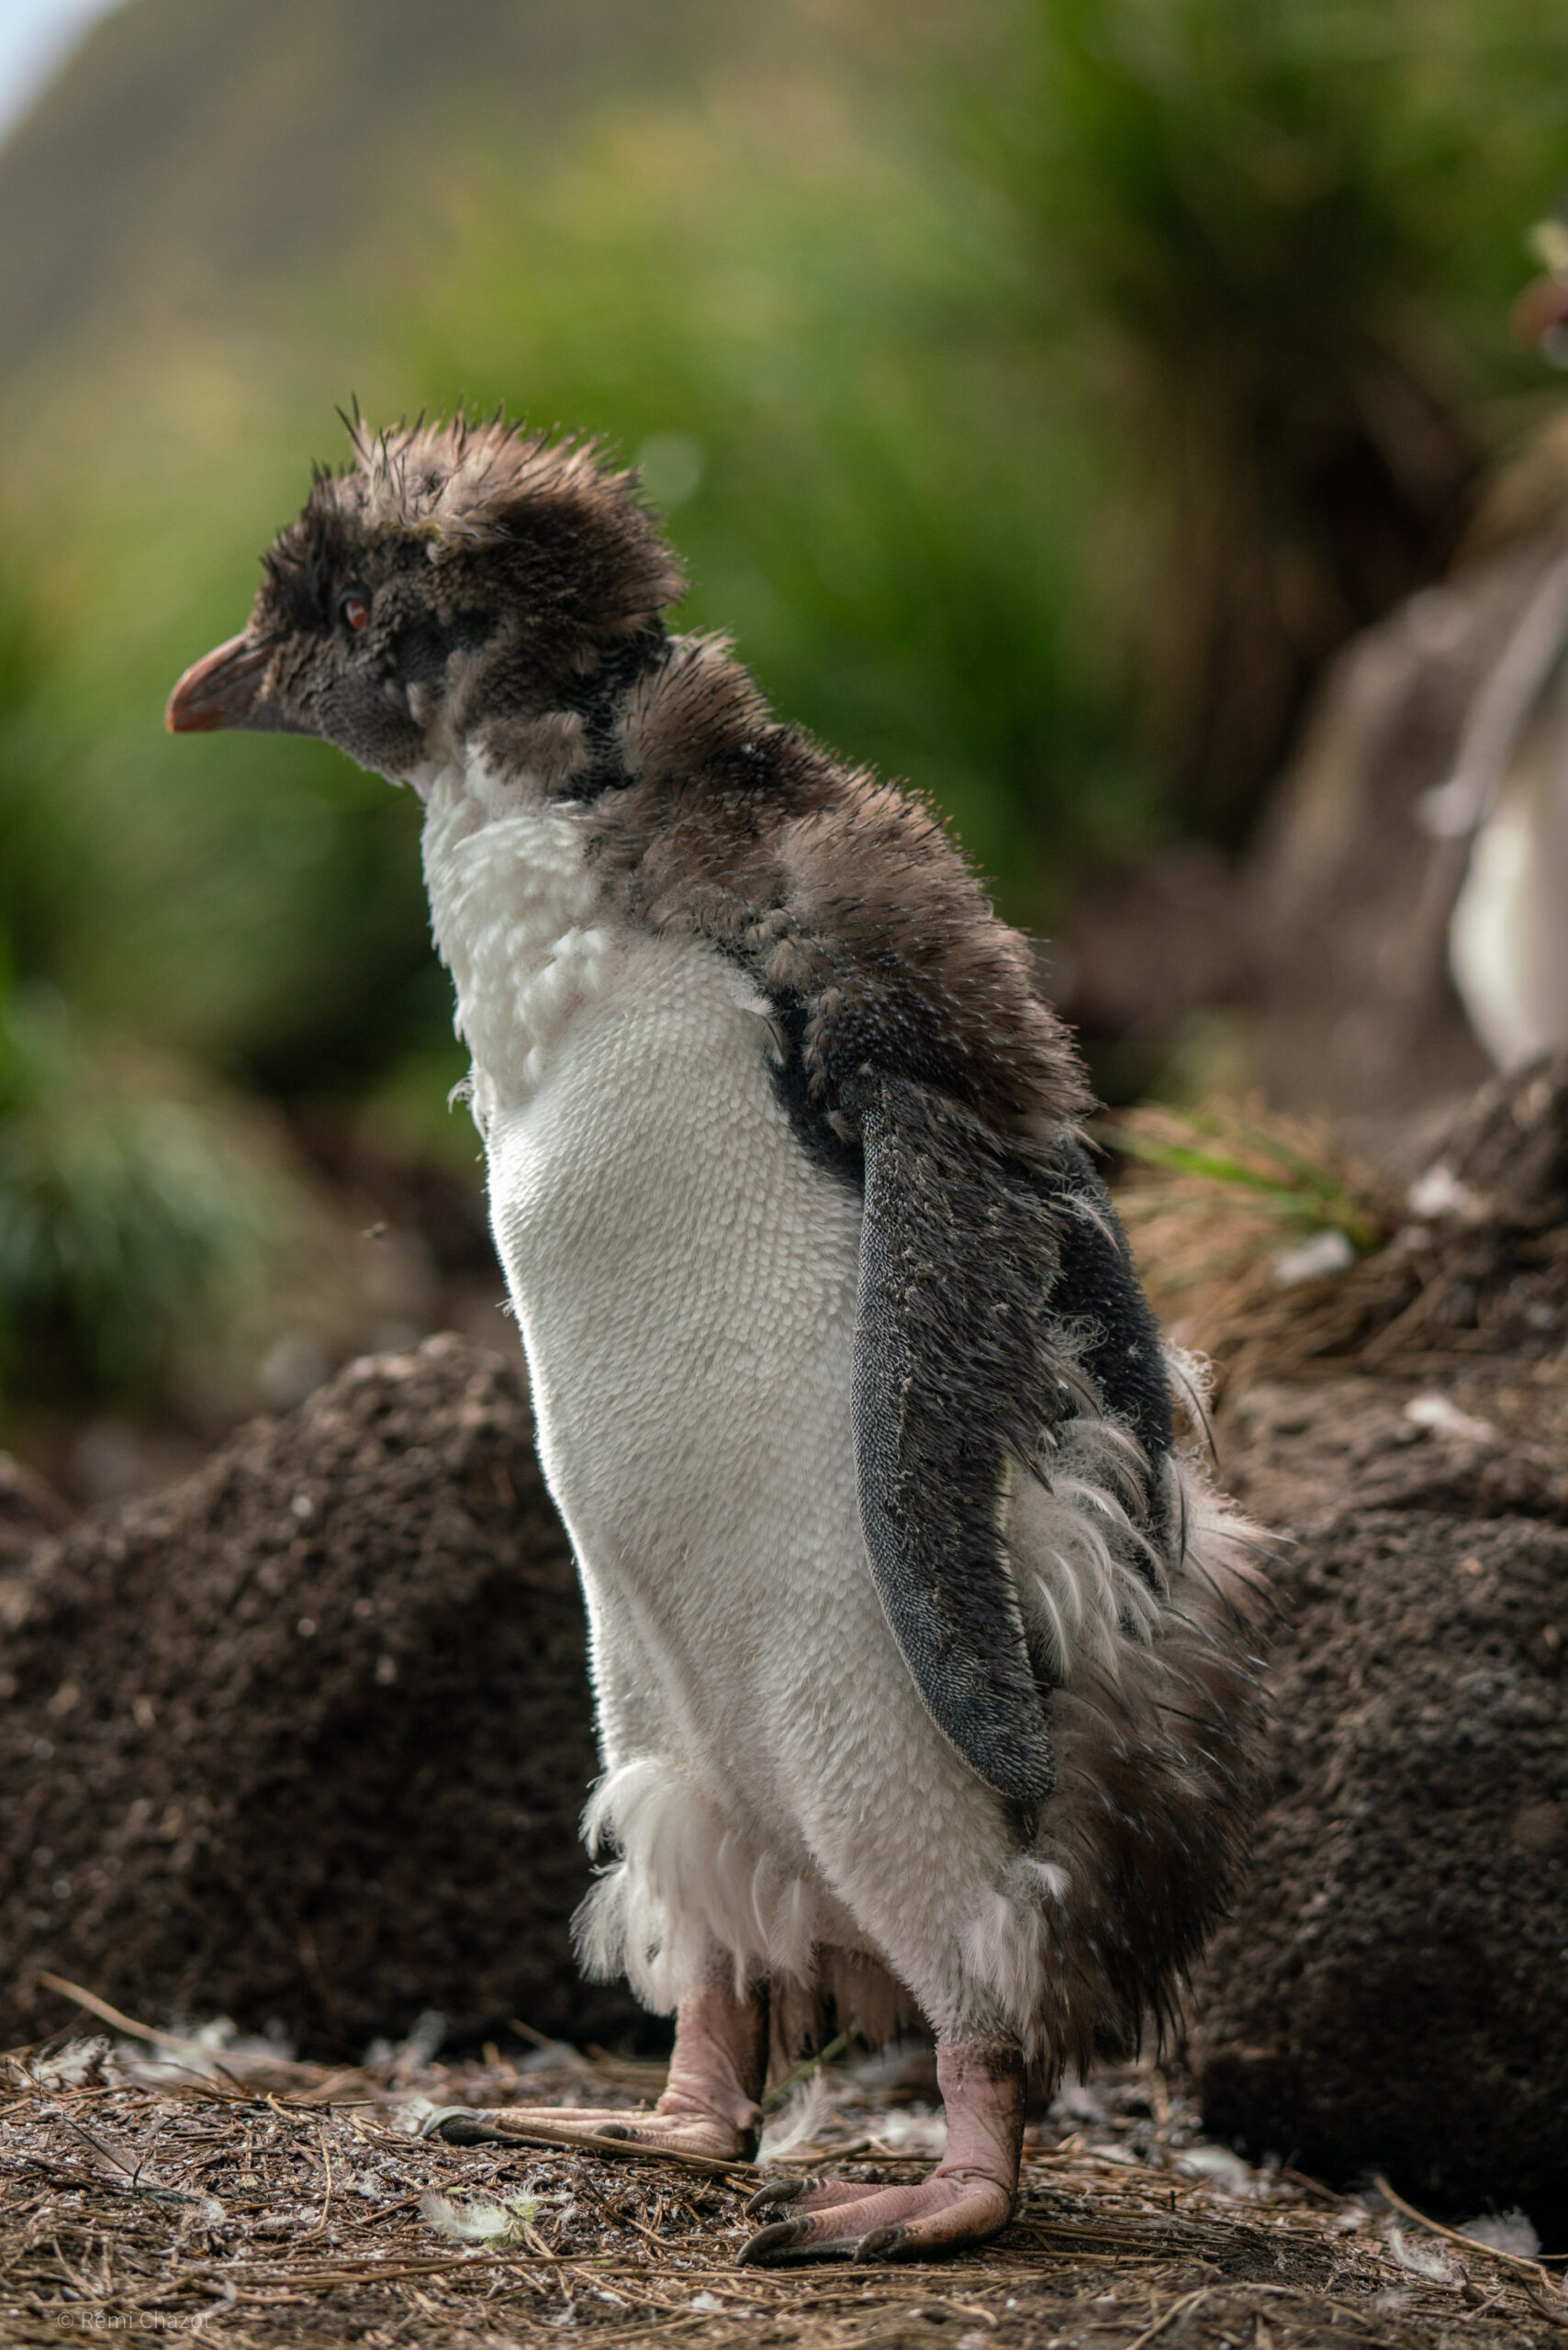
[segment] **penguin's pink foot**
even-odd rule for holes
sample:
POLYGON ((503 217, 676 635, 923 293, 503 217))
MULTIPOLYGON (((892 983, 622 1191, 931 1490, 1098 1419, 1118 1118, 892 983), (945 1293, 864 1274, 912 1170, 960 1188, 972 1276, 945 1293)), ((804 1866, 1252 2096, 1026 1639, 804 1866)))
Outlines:
MULTIPOLYGON (((814 2188, 790 2202, 790 2216, 761 2229, 740 2251, 741 2263, 774 2266, 836 2259, 867 2262, 927 2257, 987 2240, 1007 2224, 1014 2208, 1014 2191, 996 2179, 939 2171, 917 2185, 874 2189, 834 2183, 814 2188)), ((756 2215, 775 2207, 761 2194, 746 2207, 756 2215)))
POLYGON ((756 2132, 747 2132, 720 2114, 671 2112, 661 2100, 650 2110, 549 2107, 444 2108, 427 2117, 422 2132, 458 2144, 486 2143, 512 2135, 534 2133, 551 2142, 580 2143, 587 2151, 604 2144, 686 2154, 722 2162, 750 2160, 756 2132))
POLYGON ((424 2132, 458 2143, 475 2143, 505 2132, 531 2132, 590 2147, 606 2142, 722 2161, 750 2160, 763 2120, 758 2100, 766 2064, 767 2010, 761 1997, 737 1998, 728 1980, 715 1979, 681 2005, 666 2087, 651 2111, 549 2107, 442 2109, 429 2116, 424 2132))
POLYGON ((1006 2225, 1015 2207, 1023 2127, 1023 2065, 1015 2042, 964 2040, 939 2046, 937 2066, 950 2128, 947 2153, 933 2175, 916 2185, 871 2188, 846 2182, 784 2179, 764 2186, 746 2208, 756 2218, 781 2209, 787 2215, 758 2230, 739 2254, 742 2263, 774 2266, 828 2260, 886 2261, 929 2257, 985 2241, 1006 2225))

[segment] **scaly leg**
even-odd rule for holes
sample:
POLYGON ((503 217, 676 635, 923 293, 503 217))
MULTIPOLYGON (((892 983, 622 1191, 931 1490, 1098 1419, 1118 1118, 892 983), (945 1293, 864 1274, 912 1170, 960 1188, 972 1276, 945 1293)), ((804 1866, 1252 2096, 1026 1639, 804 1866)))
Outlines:
POLYGON ((678 2008, 676 2038, 666 2085, 651 2112, 551 2107, 508 2107, 478 2109, 448 2109, 430 2118, 429 2130, 462 2142, 474 2134, 474 2124, 523 2130, 531 2127, 620 2140, 723 2160, 750 2160, 761 2125, 760 2096, 766 2068, 767 2021, 765 1992, 736 1998, 731 1977, 715 1975, 678 2008))
POLYGON ((1024 2121, 1024 2070, 1021 2050, 1012 2040, 949 2040, 937 2046, 937 2072, 949 2123, 947 2151, 933 2174, 917 2185, 880 2188, 842 2182, 783 2179, 762 2188, 745 2208, 758 2217, 782 2208, 790 2214, 759 2230, 739 2254, 743 2263, 779 2265, 834 2259, 877 2261, 924 2257, 984 2241, 1005 2226, 1015 2206, 1024 2121))

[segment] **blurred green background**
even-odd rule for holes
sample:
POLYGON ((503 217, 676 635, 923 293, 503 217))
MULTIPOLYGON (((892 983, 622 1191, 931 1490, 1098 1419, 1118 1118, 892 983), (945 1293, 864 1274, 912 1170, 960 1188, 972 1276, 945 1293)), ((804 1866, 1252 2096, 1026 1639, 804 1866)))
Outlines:
POLYGON ((343 442, 333 407, 355 397, 375 421, 462 400, 599 431, 638 464, 692 573, 688 623, 728 629, 780 711, 935 798, 1018 922, 1041 934, 1070 924, 1094 877, 1191 841, 1225 858, 1244 845, 1326 659, 1446 560, 1484 478, 1554 397, 1539 361, 1509 343, 1507 308, 1532 269, 1524 237, 1568 177, 1568 0, 128 0, 95 27, 0 151, 0 1434, 61 1466, 59 1426, 111 1406, 203 1431, 252 1403, 297 1388, 346 1345, 446 1313, 442 1248, 409 1200, 476 1181, 474 1136, 444 1097, 463 1069, 425 926, 414 802, 324 749, 283 739, 165 737, 162 704, 179 669, 244 621, 261 550, 343 442), (391 1203, 411 1234, 388 1314, 300 1308, 333 1222, 391 1203))

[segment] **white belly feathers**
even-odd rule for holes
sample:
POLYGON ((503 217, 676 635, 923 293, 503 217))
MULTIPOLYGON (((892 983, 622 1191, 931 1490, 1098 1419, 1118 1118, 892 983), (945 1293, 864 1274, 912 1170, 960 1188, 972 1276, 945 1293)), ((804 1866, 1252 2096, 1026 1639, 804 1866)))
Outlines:
POLYGON ((1007 1868, 1009 1840, 997 1801, 963 1767, 925 1714, 881 1615, 863 1551, 849 1408, 860 1203, 797 1147, 770 1080, 767 1009, 742 974, 705 947, 604 923, 581 852, 578 816, 452 773, 431 789, 425 856, 437 941, 458 985, 458 1025, 475 1055, 475 1107, 487 1147, 493 1224, 528 1351, 543 1464, 575 1544, 586 1590, 607 1774, 590 1807, 589 1827, 618 1843, 624 1860, 599 1880, 584 1932, 591 1962, 625 1968, 650 2004, 670 2006, 720 1948, 735 1961, 807 1975, 818 1943, 899 1951, 901 1971, 935 2017, 954 2006, 966 1925, 1007 1868))

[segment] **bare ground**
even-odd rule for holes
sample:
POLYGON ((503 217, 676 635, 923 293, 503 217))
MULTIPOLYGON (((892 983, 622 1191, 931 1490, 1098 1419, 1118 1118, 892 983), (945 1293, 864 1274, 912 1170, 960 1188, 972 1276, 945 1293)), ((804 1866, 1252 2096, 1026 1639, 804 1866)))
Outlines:
MULTIPOLYGON (((658 2067, 547 2043, 510 2061, 491 2047, 479 2065, 435 2066, 410 2045, 378 2065, 331 2072, 241 2045, 205 2048, 151 2034, 151 2045, 79 2040, 7 2057, 0 2089, 0 2342, 35 2345, 85 2333, 192 2331, 224 2345, 427 2345, 472 2350, 589 2338, 597 2344, 665 2340, 702 2350, 744 2344, 947 2350, 1453 2350, 1552 2344, 1568 2333, 1561 2270, 1437 2232, 1374 2190, 1345 2198, 1288 2170, 1259 2171, 1202 2141, 1194 2106, 1171 2078, 1148 2065, 1068 2092, 1031 2131, 1019 2217, 1001 2239, 971 2255, 916 2266, 759 2271, 737 2266, 752 2172, 634 2155, 614 2160, 525 2144, 460 2149, 412 2134, 431 2105, 510 2101, 634 2102, 657 2092, 658 2067)), ((767 2159, 789 2168, 832 2164, 863 2178, 903 2177, 928 2165, 941 2136, 925 2056, 834 2068, 799 2090, 781 2120, 797 2143, 767 2159)))

